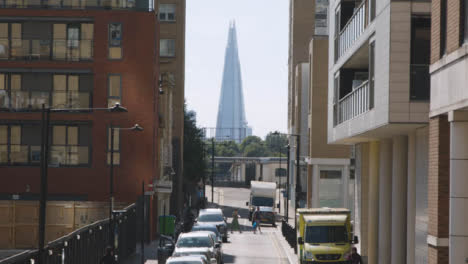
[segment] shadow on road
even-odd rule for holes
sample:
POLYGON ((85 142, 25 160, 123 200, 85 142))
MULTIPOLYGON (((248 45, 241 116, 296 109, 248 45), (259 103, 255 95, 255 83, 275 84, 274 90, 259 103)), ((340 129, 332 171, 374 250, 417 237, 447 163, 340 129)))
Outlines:
POLYGON ((223 257, 223 262, 226 263, 235 263, 236 256, 227 254, 224 254, 223 257))

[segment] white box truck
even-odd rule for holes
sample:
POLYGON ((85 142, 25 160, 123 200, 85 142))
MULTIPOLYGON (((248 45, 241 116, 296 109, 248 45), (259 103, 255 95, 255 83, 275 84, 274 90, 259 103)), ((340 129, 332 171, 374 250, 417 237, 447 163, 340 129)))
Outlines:
POLYGON ((276 202, 276 183, 272 182, 251 181, 250 195, 249 200, 246 204, 249 208, 249 220, 252 221, 252 215, 258 206, 260 210, 260 215, 259 217, 261 222, 269 223, 276 227, 276 212, 275 208, 276 202))

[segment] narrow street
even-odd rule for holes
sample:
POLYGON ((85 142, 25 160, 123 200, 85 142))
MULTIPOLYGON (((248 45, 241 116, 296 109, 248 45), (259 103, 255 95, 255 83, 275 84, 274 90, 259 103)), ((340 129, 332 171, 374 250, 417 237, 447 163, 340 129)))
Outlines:
MULTIPOLYGON (((253 234, 251 223, 248 219, 248 209, 245 203, 248 201, 249 193, 249 189, 241 188, 231 188, 224 187, 220 188, 215 188, 214 199, 215 204, 219 203, 220 206, 223 210, 225 216, 228 217, 228 223, 232 222, 232 213, 234 209, 238 209, 241 217, 240 222, 242 233, 236 232, 230 235, 228 243, 223 243, 224 263, 248 264, 261 263, 265 263, 284 264, 291 263, 288 259, 287 253, 289 249, 282 236, 280 229, 267 225, 261 225, 262 233, 253 234)), ((211 202, 211 187, 207 187, 207 193, 209 201, 211 202)), ((279 227, 281 222, 277 222, 279 227)), ((290 260, 295 260, 292 256, 290 260)))

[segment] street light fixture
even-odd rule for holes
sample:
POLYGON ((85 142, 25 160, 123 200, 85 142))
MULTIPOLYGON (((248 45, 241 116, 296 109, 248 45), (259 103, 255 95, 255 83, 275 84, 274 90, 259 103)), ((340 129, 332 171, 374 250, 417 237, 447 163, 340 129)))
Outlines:
POLYGON ((117 113, 129 112, 118 103, 113 106, 108 108, 68 108, 63 109, 46 107, 43 103, 41 111, 41 142, 40 179, 39 223, 38 230, 39 228, 38 247, 38 263, 43 264, 44 262, 43 256, 44 254, 45 232, 46 212, 46 207, 48 195, 48 173, 49 151, 50 113, 64 113, 88 111, 101 110, 117 113))
MULTIPOLYGON (((109 188, 110 197, 109 212, 109 240, 113 249, 115 244, 114 238, 113 221, 114 196, 114 177, 113 173, 114 163, 114 139, 116 130, 121 131, 132 131, 141 132, 145 129, 136 123, 133 127, 125 128, 114 127, 111 121, 110 130, 111 134, 110 159, 110 171, 109 176, 110 174, 109 183, 110 183, 109 188)), ((119 107, 118 109, 124 109, 126 108, 119 107)))

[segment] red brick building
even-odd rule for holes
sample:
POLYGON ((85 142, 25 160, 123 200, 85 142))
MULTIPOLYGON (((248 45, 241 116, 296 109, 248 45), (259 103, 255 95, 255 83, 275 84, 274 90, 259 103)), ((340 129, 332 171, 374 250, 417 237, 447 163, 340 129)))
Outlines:
MULTIPOLYGON (((53 108, 105 108, 118 102, 128 109, 128 113, 112 113, 105 111, 87 111, 76 113, 51 113, 49 187, 49 200, 62 200, 109 201, 109 128, 111 124, 120 128, 130 127, 137 123, 144 128, 144 132, 116 131, 115 147, 114 188, 116 202, 133 203, 141 193, 142 182, 150 183, 158 177, 157 159, 158 95, 158 20, 149 1, 137 0, 30 0, 0 1, 0 179, 0 200, 13 199, 37 199, 40 186, 40 113, 30 113, 44 104, 53 108)), ((152 213, 157 210, 151 201, 152 213)))

